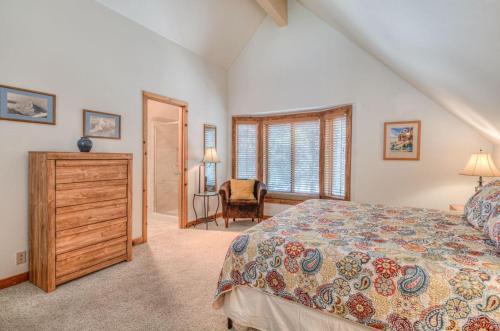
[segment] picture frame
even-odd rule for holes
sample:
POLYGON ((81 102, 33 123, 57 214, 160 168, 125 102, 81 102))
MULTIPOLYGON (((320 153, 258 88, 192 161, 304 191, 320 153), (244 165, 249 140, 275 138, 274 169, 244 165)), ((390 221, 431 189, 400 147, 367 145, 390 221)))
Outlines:
POLYGON ((384 149, 383 160, 399 160, 416 161, 420 160, 421 138, 421 120, 416 120, 412 121, 384 122, 384 149))
POLYGON ((83 136, 94 138, 113 139, 117 140, 121 139, 121 115, 117 114, 103 112, 84 109, 83 112, 83 136))
POLYGON ((0 85, 0 120, 25 122, 40 124, 56 125, 56 95, 39 91, 27 89, 4 85, 0 85))

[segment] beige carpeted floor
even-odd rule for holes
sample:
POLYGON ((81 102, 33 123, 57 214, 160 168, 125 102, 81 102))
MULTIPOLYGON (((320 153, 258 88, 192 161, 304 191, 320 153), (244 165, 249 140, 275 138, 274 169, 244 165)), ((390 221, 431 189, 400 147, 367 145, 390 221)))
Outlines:
POLYGON ((28 282, 0 291, 0 330, 177 330, 226 330, 226 320, 221 311, 212 310, 211 304, 220 270, 227 249, 231 241, 238 233, 254 224, 250 221, 230 222, 230 229, 224 229, 222 220, 217 228, 212 222, 208 231, 201 224, 194 229, 182 230, 176 229, 176 223, 163 220, 150 220, 149 233, 149 243, 134 247, 134 261, 122 263, 60 286, 54 292, 47 294, 28 282))

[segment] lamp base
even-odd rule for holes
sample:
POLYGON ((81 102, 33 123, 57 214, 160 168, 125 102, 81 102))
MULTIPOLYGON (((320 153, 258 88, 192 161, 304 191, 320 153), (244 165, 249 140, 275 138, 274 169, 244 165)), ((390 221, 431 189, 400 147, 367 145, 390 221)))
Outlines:
POLYGON ((479 185, 475 187, 475 191, 477 192, 481 190, 483 185, 483 181, 482 176, 479 176, 478 184, 479 185))

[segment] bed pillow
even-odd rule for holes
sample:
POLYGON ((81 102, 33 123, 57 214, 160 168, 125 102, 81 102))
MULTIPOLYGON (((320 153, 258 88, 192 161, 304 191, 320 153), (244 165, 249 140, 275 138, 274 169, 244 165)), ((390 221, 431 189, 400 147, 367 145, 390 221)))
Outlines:
POLYGON ((483 232, 484 225, 496 208, 499 203, 500 195, 500 180, 496 180, 489 183, 471 197, 466 204, 464 210, 464 214, 468 222, 475 228, 483 232))
POLYGON ((255 180, 243 180, 231 179, 230 183, 231 189, 231 194, 230 199, 235 200, 251 200, 255 199, 254 193, 255 180))
POLYGON ((484 226, 484 233, 489 237, 496 247, 500 250, 500 205, 498 205, 495 212, 487 221, 484 226))

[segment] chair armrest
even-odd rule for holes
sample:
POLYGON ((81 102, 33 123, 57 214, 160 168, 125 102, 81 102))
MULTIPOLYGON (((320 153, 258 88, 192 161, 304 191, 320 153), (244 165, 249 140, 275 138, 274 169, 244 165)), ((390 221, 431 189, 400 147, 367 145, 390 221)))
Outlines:
POLYGON ((230 197, 230 182, 225 182, 220 186, 219 193, 221 197, 222 203, 223 206, 227 205, 228 202, 230 197))
POLYGON ((257 198, 259 204, 261 204, 264 200, 265 196, 267 193, 267 187, 264 183, 260 182, 259 182, 257 186, 256 198, 257 198))

